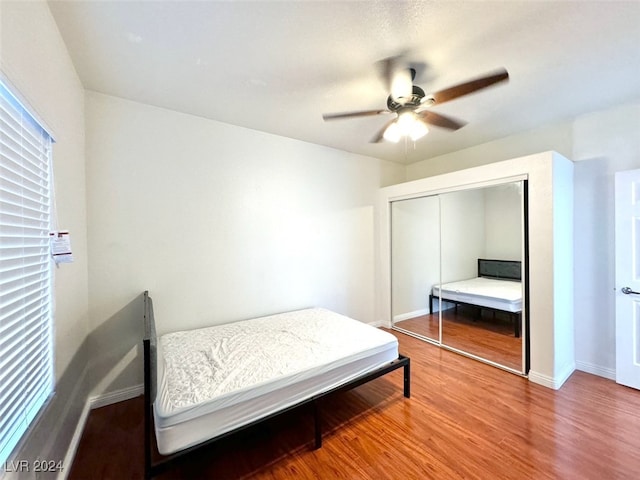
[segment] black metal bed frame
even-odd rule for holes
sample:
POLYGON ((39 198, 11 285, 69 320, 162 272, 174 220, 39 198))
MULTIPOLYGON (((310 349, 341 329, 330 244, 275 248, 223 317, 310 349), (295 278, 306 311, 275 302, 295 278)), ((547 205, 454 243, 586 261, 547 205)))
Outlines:
MULTIPOLYGON (((496 279, 513 280, 521 280, 521 261, 498 260, 478 259, 478 276, 496 279)), ((519 338, 521 334, 522 311, 513 312, 492 307, 487 307, 471 303, 443 298, 442 300, 454 304, 457 311, 458 305, 469 306, 477 309, 481 312, 483 310, 492 311, 495 317, 495 312, 500 312, 509 314, 513 320, 514 326, 514 337, 519 338)), ((433 313, 433 300, 441 297, 429 292, 429 313, 433 313)))
POLYGON ((155 463, 153 457, 153 403, 156 397, 157 365, 156 348, 157 340, 152 300, 147 291, 144 291, 144 337, 143 341, 144 359, 144 443, 145 479, 149 479, 166 471, 179 461, 199 450, 209 446, 231 435, 262 423, 308 404, 313 408, 314 424, 314 449, 322 448, 321 418, 319 408, 319 400, 326 396, 354 388, 400 368, 404 369, 403 393, 405 398, 410 398, 410 359, 402 355, 392 362, 386 365, 327 391, 313 396, 296 404, 217 436, 195 446, 164 456, 155 463))

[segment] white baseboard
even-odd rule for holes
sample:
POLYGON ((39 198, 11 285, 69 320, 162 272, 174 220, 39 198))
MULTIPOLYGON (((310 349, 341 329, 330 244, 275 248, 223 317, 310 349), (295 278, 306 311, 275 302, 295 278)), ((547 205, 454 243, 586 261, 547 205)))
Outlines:
POLYGON ((564 371, 560 372, 562 373, 556 377, 557 387, 558 390, 569 378, 576 369, 576 365, 574 361, 565 367, 564 371))
POLYGON ((382 320, 381 320, 373 322, 367 324, 370 325, 376 328, 384 327, 387 328, 388 326, 386 322, 382 320))
POLYGON ((98 408, 116 403, 134 398, 143 394, 144 393, 144 389, 143 385, 135 385, 137 386, 130 387, 117 391, 90 397, 88 401, 91 409, 98 408))
POLYGON ((428 315, 430 312, 428 308, 424 309, 422 309, 411 312, 395 315, 393 318, 394 323, 413 318, 425 315, 428 315))
POLYGON ((546 375, 535 372, 531 369, 528 374, 529 381, 552 389, 556 389, 555 384, 554 378, 546 375))
POLYGON ((576 369, 584 372, 603 377, 615 381, 616 377, 615 369, 608 368, 589 363, 588 362, 576 361, 576 369))
POLYGON ((529 370, 528 377, 531 382, 556 390, 558 390, 563 385, 573 372, 576 368, 574 362, 573 364, 568 365, 561 374, 555 377, 552 377, 529 370))
POLYGON ((87 401, 84 406, 75 429, 73 436, 66 453, 63 463, 65 467, 64 469, 60 470, 57 476, 57 480, 66 480, 67 477, 72 465, 87 421, 90 410, 89 402, 87 401))

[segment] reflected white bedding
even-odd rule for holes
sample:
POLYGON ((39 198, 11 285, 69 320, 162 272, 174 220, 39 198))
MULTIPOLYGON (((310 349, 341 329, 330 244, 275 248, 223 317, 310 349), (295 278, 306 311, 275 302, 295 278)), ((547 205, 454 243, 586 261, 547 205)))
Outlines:
POLYGON ((518 281, 500 280, 482 277, 478 277, 470 279, 447 283, 441 286, 434 286, 432 292, 434 296, 440 297, 444 300, 450 300, 511 312, 520 312, 522 309, 522 284, 518 281))
POLYGON ((398 358, 398 341, 393 335, 345 316, 324 309, 314 308, 189 331, 171 333, 158 338, 158 394, 153 407, 158 451, 164 455, 178 451, 234 429, 333 388, 398 358))

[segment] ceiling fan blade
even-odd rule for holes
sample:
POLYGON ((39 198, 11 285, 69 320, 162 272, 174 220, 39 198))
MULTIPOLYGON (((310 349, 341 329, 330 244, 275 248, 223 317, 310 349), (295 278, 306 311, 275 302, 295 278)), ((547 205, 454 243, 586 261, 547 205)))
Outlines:
POLYGON ((323 114, 322 116, 325 121, 341 119, 362 117, 369 116, 373 116, 381 114, 390 113, 388 110, 371 110, 367 111, 359 111, 338 113, 328 114, 323 114))
POLYGON ((467 123, 450 117, 439 114, 429 110, 425 110, 417 113, 419 118, 426 123, 440 127, 452 130, 457 130, 465 125, 467 123))
POLYGON ((370 143, 380 143, 384 138, 384 134, 385 130, 396 120, 395 118, 385 124, 370 141, 370 143))
POLYGON ((383 83, 386 92, 391 92, 394 73, 397 70, 402 58, 401 54, 396 56, 392 56, 376 62, 375 66, 378 73, 383 83))
POLYGON ((440 104, 485 88, 497 83, 509 80, 509 75, 506 69, 501 69, 495 73, 439 91, 430 95, 430 97, 434 99, 434 104, 440 104))
POLYGON ((386 90, 390 93, 392 99, 396 100, 400 100, 404 98, 408 98, 412 94, 414 70, 413 71, 403 55, 397 55, 379 61, 376 65, 381 76, 386 90))

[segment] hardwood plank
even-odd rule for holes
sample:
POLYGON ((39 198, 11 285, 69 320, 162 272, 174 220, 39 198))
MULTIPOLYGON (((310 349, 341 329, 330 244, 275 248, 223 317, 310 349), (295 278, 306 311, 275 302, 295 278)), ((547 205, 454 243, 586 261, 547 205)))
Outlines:
MULTIPOLYGON (((313 450, 313 421, 309 409, 300 409, 252 430, 231 437, 157 478, 161 480, 204 478, 229 479, 495 479, 636 479, 640 468, 640 392, 582 372, 575 372, 559 391, 553 391, 522 378, 393 331, 399 339, 402 353, 412 358, 412 397, 406 400, 402 394, 402 370, 397 371, 350 391, 336 395, 322 402, 324 441, 322 449, 313 450)), ((141 397, 91 411, 68 479, 140 479, 143 471, 142 432, 143 403, 141 397)))

